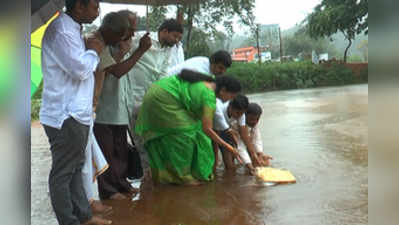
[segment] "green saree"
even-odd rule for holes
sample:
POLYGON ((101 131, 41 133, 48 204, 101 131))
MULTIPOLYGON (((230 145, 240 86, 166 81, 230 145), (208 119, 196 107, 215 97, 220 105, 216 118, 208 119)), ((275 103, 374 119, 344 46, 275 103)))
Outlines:
POLYGON ((145 143, 145 147, 148 153, 153 180, 157 183, 170 183, 181 184, 188 183, 195 180, 208 181, 213 178, 212 170, 214 162, 214 155, 211 140, 202 130, 202 124, 201 119, 204 115, 212 120, 215 109, 215 96, 214 91, 205 86, 204 82, 191 83, 181 80, 178 76, 173 76, 154 83, 149 89, 144 97, 138 116, 135 129, 136 133, 144 138, 145 143))

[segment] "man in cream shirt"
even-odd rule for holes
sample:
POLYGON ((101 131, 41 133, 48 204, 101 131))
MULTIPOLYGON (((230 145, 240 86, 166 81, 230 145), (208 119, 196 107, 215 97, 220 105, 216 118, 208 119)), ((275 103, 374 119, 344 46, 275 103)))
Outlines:
MULTIPOLYGON (((114 161, 118 161, 109 167, 118 167, 120 171, 127 171, 127 157, 119 157, 120 155, 127 156, 127 129, 133 130, 134 126, 134 119, 146 91, 152 83, 166 76, 169 67, 172 48, 182 38, 183 29, 180 23, 174 19, 164 20, 157 33, 148 34, 143 32, 135 35, 130 43, 130 49, 124 58, 130 58, 136 49, 140 49, 140 39, 148 35, 151 39, 151 47, 143 53, 134 66, 125 74, 120 76, 111 71, 105 78, 103 90, 99 97, 94 128, 94 132, 98 142, 104 153, 108 162, 114 161)), ((118 180, 107 175, 108 171, 99 178, 99 184, 103 183, 104 185, 99 186, 100 198, 104 199, 112 197, 123 199, 122 195, 118 194, 118 190, 125 190, 121 187, 126 185, 126 173, 122 173, 118 180)), ((148 165, 142 145, 139 140, 135 142, 140 151, 144 169, 148 165)))

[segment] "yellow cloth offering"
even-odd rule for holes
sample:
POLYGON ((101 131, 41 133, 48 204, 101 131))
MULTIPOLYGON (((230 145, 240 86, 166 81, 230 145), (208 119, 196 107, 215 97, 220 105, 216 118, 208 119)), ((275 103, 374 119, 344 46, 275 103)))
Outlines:
POLYGON ((268 167, 257 167, 256 170, 256 176, 266 182, 281 183, 295 183, 296 181, 295 177, 294 177, 290 171, 268 167))

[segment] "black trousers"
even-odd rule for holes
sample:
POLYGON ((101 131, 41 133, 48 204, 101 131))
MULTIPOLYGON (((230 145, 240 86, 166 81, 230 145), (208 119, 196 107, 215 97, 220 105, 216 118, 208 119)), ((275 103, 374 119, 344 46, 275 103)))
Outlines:
POLYGON ((114 125, 102 124, 94 123, 94 134, 103 154, 109 165, 109 168, 102 174, 98 178, 98 183, 99 193, 100 199, 107 199, 111 196, 116 193, 124 193, 128 192, 131 187, 130 183, 126 179, 128 175, 128 156, 127 133, 127 125, 114 125))
POLYGON ((91 219, 92 215, 89 202, 85 193, 82 180, 82 169, 85 159, 85 150, 87 143, 89 131, 89 126, 84 125, 72 118, 65 120, 60 130, 55 128, 44 125, 44 128, 49 141, 52 157, 52 165, 49 177, 49 188, 52 206, 58 221, 59 225, 79 225, 91 219))

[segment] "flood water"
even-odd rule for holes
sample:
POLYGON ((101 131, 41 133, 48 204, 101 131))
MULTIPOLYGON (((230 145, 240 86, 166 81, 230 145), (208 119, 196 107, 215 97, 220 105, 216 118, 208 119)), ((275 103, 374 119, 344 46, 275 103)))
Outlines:
MULTIPOLYGON (((115 210, 105 217, 113 220, 114 225, 242 225, 325 225, 368 224, 368 85, 363 85, 301 90, 272 92, 252 95, 249 96, 251 102, 256 102, 264 108, 260 123, 265 153, 273 156, 272 167, 289 169, 297 179, 297 183, 269 186, 246 174, 243 168, 239 169, 236 174, 224 174, 223 165, 219 165, 215 181, 201 186, 193 187, 169 185, 157 186, 152 188, 146 185, 140 195, 133 200, 119 201, 107 201, 115 210)), ((32 161, 32 167, 44 165, 36 165, 32 161)), ((43 224, 37 220, 37 224, 43 224)))

